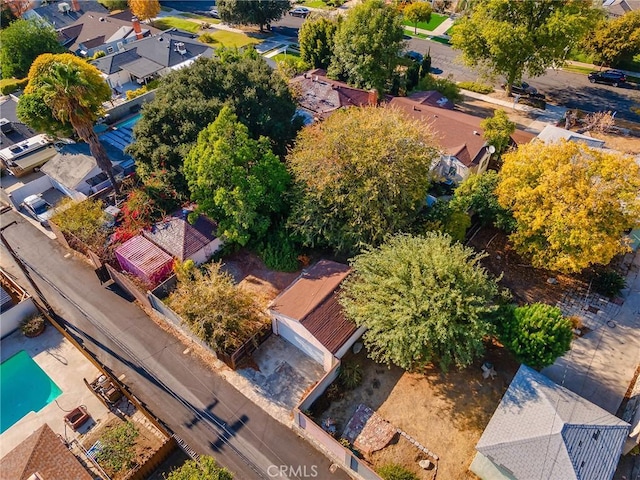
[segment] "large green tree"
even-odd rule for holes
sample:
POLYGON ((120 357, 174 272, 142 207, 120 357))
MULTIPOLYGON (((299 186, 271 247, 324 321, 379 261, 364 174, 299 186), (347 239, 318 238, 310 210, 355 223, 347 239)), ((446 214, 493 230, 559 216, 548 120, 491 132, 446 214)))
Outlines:
POLYGON ((25 89, 24 95, 20 98, 17 109, 18 116, 22 121, 36 129, 55 134, 71 126, 79 138, 88 143, 91 153, 99 167, 106 173, 117 193, 118 185, 113 175, 112 164, 93 127, 96 120, 103 111, 103 103, 111 99, 111 89, 97 69, 83 60, 71 54, 42 54, 32 65, 28 75, 29 81, 25 89))
POLYGON ((218 0, 216 3, 220 17, 225 22, 244 25, 258 25, 262 32, 264 26, 280 19, 291 7, 289 0, 218 0))
POLYGON ((424 204, 430 181, 430 167, 438 154, 428 128, 406 118, 401 112, 391 109, 375 107, 355 108, 335 112, 324 122, 312 125, 302 130, 288 160, 300 193, 291 216, 291 224, 309 246, 327 246, 339 251, 350 252, 356 251, 364 245, 379 245, 387 234, 407 230, 424 204))
POLYGON ((498 293, 498 286, 479 263, 482 256, 476 255, 473 250, 456 243, 447 235, 428 233, 423 238, 404 235, 391 237, 377 249, 370 250, 355 257, 352 261, 353 272, 344 285, 341 300, 346 316, 358 325, 368 327, 363 338, 370 355, 375 361, 397 365, 408 370, 418 369, 430 363, 437 363, 445 371, 449 366, 466 367, 482 354, 484 338, 492 332, 491 318, 497 307, 492 304, 498 293))
POLYGON ((226 469, 218 465, 213 457, 202 455, 197 461, 193 460, 188 460, 180 467, 169 473, 165 480, 233 480, 233 474, 226 469))
POLYGON ((598 63, 613 66, 618 66, 621 62, 631 60, 635 55, 640 57, 640 10, 636 10, 628 12, 620 17, 614 19, 604 20, 595 28, 588 33, 583 42, 584 47, 595 56, 598 63))
POLYGON ((640 167, 631 156, 591 148, 582 143, 567 142, 545 145, 538 142, 532 142, 504 155, 499 185, 496 190, 500 205, 512 212, 516 222, 516 231, 509 237, 519 252, 530 257, 533 266, 565 272, 578 272, 594 264, 608 264, 615 256, 629 249, 623 232, 640 224, 640 167))
POLYGON ((247 126, 251 138, 257 139, 261 136, 269 137, 275 153, 283 155, 301 123, 293 119, 296 108, 291 92, 280 74, 272 70, 254 50, 240 51, 219 51, 217 57, 212 59, 200 58, 191 66, 172 73, 164 78, 156 92, 155 99, 144 106, 142 119, 135 126, 135 140, 128 148, 128 152, 136 159, 138 172, 144 179, 154 171, 164 169, 179 190, 186 193, 186 183, 182 174, 183 160, 194 144, 200 131, 215 120, 224 105, 232 106, 241 123, 247 126))
POLYGON ((218 221, 218 235, 227 241, 245 245, 251 240, 258 241, 263 239, 273 222, 278 220, 288 206, 284 196, 291 180, 285 166, 271 150, 268 140, 264 136, 257 140, 251 139, 247 127, 243 125, 229 107, 224 107, 215 121, 200 133, 196 144, 185 159, 184 171, 192 197, 198 204, 198 209, 218 221))
POLYGON ((451 41, 454 48, 461 50, 463 60, 470 66, 485 66, 494 73, 505 76, 509 95, 513 83, 520 80, 525 73, 533 77, 544 74, 547 68, 563 62, 568 50, 590 30, 601 16, 601 11, 593 8, 593 3, 589 0, 570 0, 559 2, 555 0, 522 1, 500 0, 480 0, 474 4, 473 9, 456 24, 451 41))
POLYGON ((300 53, 301 59, 314 68, 320 68, 327 69, 331 61, 333 55, 334 41, 334 37, 337 30, 340 18, 336 19, 324 17, 317 17, 306 20, 302 25, 299 31, 299 35, 300 53))
POLYGON ((24 78, 27 74, 32 63, 38 56, 44 53, 61 53, 66 50, 59 44, 57 32, 51 27, 34 20, 18 19, 0 32, 0 62, 3 78, 24 78))
POLYGON ((402 20, 396 9, 380 0, 368 0, 364 3, 358 4, 347 13, 346 18, 340 23, 334 38, 333 58, 329 68, 329 74, 338 77, 359 88, 375 88, 380 92, 384 91, 388 81, 390 81, 398 63, 399 56, 403 49, 403 34, 402 20))
POLYGON ((499 339, 504 346, 513 352, 517 360, 533 368, 540 369, 553 364, 557 358, 569 350, 573 335, 571 322, 563 316, 559 308, 543 304, 537 303, 509 309, 509 310, 497 324, 497 331, 499 339))

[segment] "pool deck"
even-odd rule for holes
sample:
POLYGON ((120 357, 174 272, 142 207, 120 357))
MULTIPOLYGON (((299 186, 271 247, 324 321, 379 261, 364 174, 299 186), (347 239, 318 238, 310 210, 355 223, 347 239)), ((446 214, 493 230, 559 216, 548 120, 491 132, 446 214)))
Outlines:
POLYGON ((89 383, 99 375, 98 369, 52 326, 48 324, 44 333, 36 338, 27 338, 19 330, 0 341, 0 360, 4 361, 21 350, 25 350, 56 384, 62 390, 62 394, 54 401, 38 412, 32 412, 28 414, 0 435, 0 459, 46 422, 53 431, 69 441, 74 438, 81 439, 81 432, 75 432, 64 423, 64 414, 80 405, 85 405, 92 418, 79 430, 86 433, 107 419, 108 410, 83 382, 84 377, 89 383))

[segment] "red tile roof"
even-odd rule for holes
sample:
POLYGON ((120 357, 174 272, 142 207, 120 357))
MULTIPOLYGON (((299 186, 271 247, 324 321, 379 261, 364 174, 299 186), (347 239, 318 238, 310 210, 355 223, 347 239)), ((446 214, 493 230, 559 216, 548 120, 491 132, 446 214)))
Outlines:
POLYGON ((92 480, 92 476, 84 468, 78 460, 69 450, 46 423, 7 454, 0 461, 0 479, 26 480, 36 472, 45 480, 92 480))

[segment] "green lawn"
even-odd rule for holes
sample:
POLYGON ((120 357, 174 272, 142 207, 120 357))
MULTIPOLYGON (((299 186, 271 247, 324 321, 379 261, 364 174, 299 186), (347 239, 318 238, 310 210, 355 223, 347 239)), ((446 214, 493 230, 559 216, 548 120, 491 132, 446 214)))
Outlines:
POLYGON ((164 17, 154 21, 153 25, 157 28, 164 30, 172 28, 176 28, 187 31, 193 33, 197 33, 200 29, 200 24, 196 22, 182 18, 174 17, 164 17))
POLYGON ((221 20, 219 19, 214 18, 196 14, 186 12, 179 14, 183 17, 199 20, 212 24, 216 24, 221 23, 221 20))
POLYGON ((295 5, 300 5, 313 8, 324 9, 329 9, 333 8, 329 6, 322 0, 304 0, 304 1, 295 5))
MULTIPOLYGON (((448 18, 448 16, 441 15, 436 13, 432 13, 431 19, 428 23, 420 22, 417 25, 418 28, 423 30, 432 31, 436 28, 448 18)), ((414 27, 414 24, 404 19, 403 24, 410 27, 414 27)))
POLYGON ((261 42, 259 39, 253 38, 246 35, 234 32, 220 30, 214 33, 208 33, 200 37, 200 40, 209 44, 216 46, 235 47, 239 48, 253 44, 257 44, 261 42))
POLYGON ((279 62, 277 61, 282 61, 286 58, 292 58, 290 57, 296 58, 300 58, 300 54, 297 52, 288 49, 286 55, 283 53, 278 54, 273 57, 271 57, 274 61, 279 62))
POLYGON ((566 65, 562 67, 562 70, 572 72, 574 73, 587 74, 595 70, 592 69, 592 68, 573 65, 566 65))

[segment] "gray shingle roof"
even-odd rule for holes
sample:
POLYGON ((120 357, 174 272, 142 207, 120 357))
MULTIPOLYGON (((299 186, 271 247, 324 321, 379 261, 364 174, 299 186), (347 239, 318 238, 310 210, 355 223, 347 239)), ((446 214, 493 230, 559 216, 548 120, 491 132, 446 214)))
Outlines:
POLYGON ((172 29, 162 33, 147 37, 124 46, 122 51, 100 58, 92 62, 99 70, 106 74, 111 74, 127 68, 127 64, 142 58, 149 60, 163 67, 173 67, 198 56, 211 57, 214 50, 208 46, 198 41, 190 34, 177 31, 172 29), (185 44, 186 53, 183 55, 178 52, 176 46, 179 41, 185 44))
POLYGON ((494 463, 511 472, 516 479, 609 480, 613 477, 629 428, 628 424, 581 397, 560 386, 541 374, 523 365, 517 373, 476 446, 477 450, 494 463))

